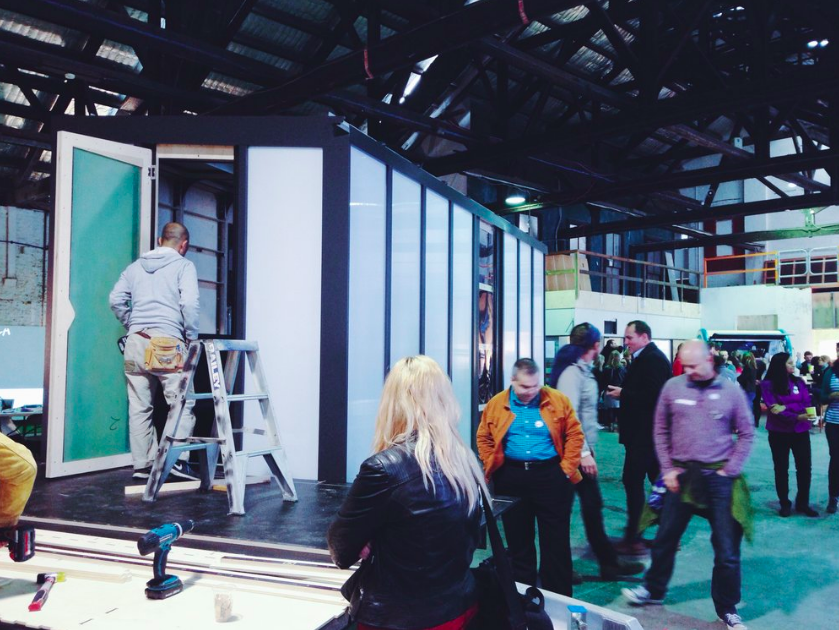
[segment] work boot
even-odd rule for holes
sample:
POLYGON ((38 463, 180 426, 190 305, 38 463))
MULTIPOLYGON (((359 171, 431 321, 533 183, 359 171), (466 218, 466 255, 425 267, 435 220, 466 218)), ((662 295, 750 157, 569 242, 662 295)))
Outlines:
POLYGON ((825 511, 829 514, 835 514, 837 511, 837 507, 839 507, 839 497, 831 497, 829 500, 825 511))
POLYGON ((640 556, 648 554, 648 548, 643 540, 633 541, 628 541, 624 540, 614 544, 616 552, 620 555, 633 556, 640 556))
POLYGON ((782 517, 787 517, 791 516, 792 512, 792 508, 791 504, 788 500, 787 502, 782 502, 780 507, 779 514, 782 517))
POLYGON ((812 508, 808 505, 795 506, 795 512, 802 514, 809 517, 818 517, 819 515, 817 511, 812 508))
POLYGON ((644 571, 645 567, 643 563, 635 561, 627 561, 619 559, 615 565, 601 565, 600 570, 601 578, 605 581, 620 581, 621 578, 638 574, 644 571))

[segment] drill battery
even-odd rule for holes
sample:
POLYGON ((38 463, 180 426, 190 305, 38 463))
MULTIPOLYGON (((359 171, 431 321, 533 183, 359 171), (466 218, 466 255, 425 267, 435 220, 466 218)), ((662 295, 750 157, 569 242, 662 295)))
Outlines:
POLYGON ((32 558, 35 554, 35 529, 30 527, 18 527, 6 530, 0 530, 0 543, 7 543, 9 550, 11 559, 15 562, 24 562, 32 558))

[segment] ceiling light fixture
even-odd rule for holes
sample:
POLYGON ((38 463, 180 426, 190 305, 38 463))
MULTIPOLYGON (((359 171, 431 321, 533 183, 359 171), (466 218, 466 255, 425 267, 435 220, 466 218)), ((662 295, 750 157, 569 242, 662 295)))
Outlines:
POLYGON ((816 40, 812 40, 807 43, 807 48, 809 49, 813 49, 819 46, 819 42, 816 40))
POLYGON ((509 194, 505 200, 506 205, 510 206, 514 206, 522 204, 527 201, 526 197, 522 193, 516 192, 509 194))
POLYGON ((819 46, 823 48, 825 47, 829 44, 829 40, 828 39, 824 39, 819 42, 819 46))

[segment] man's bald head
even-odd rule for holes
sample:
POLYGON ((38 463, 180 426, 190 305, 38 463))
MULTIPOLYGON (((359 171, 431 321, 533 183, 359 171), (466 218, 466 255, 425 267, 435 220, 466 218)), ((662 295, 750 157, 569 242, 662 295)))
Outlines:
POLYGON ((188 248, 189 232, 185 226, 176 222, 170 222, 165 225, 158 241, 158 246, 167 247, 177 250, 180 255, 184 256, 188 248))
POLYGON ((699 381, 711 380, 715 375, 713 357, 709 348, 706 343, 698 340, 693 340, 684 343, 681 348, 679 356, 684 372, 690 380, 699 381))

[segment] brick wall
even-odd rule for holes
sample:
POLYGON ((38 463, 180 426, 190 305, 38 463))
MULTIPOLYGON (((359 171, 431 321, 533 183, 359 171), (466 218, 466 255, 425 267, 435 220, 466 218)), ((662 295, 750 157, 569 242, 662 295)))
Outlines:
POLYGON ((45 326, 46 294, 45 287, 46 277, 44 240, 46 213, 36 210, 0 206, 0 325, 15 326, 45 326))

